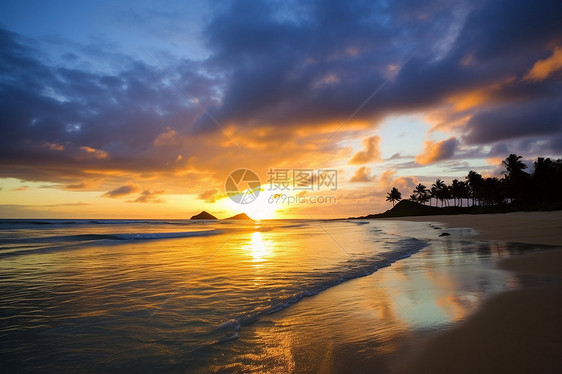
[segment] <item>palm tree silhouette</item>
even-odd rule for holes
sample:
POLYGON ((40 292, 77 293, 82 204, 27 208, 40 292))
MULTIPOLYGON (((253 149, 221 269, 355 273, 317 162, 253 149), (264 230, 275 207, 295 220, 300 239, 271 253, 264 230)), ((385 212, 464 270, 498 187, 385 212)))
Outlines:
POLYGON ((416 200, 421 203, 425 203, 428 199, 427 195, 429 191, 428 191, 426 186, 420 183, 415 187, 414 192, 415 197, 416 195, 416 200))
POLYGON ((400 201, 402 198, 401 199, 401 194, 394 186, 391 191, 387 193, 386 201, 391 201, 393 204, 393 208, 394 206, 396 201, 400 201))
POLYGON ((472 205, 475 206, 475 201, 480 199, 481 191, 484 180, 481 175, 474 171, 470 171, 466 177, 469 188, 469 194, 472 199, 472 205))
POLYGON ((528 167, 521 161, 522 157, 515 154, 510 154, 506 159, 502 161, 502 164, 506 169, 508 173, 509 177, 515 177, 519 176, 524 172, 522 171, 528 167))
MULTIPOLYGON (((483 178, 481 174, 471 170, 463 181, 454 178, 449 186, 440 179, 436 179, 429 189, 420 183, 413 189, 410 199, 423 204, 429 201, 429 205, 432 206, 432 198, 436 199, 436 208, 441 201, 441 207, 450 206, 451 198, 454 205, 463 208, 482 206, 501 206, 507 204, 516 209, 523 210, 562 210, 562 159, 554 159, 538 157, 534 164, 532 172, 528 173, 524 171, 528 166, 522 162, 522 156, 511 154, 502 162, 505 172, 503 178, 491 177, 483 178)), ((392 201, 394 205, 401 197, 398 189, 394 188, 387 194, 387 201, 392 201)), ((469 212, 473 209, 464 209, 460 212, 469 212)), ((495 211, 483 209, 477 209, 484 211, 495 211)))
POLYGON ((462 199, 468 197, 468 192, 467 185, 465 182, 454 179, 452 182, 451 186, 449 188, 451 195, 454 200, 454 205, 457 206, 457 201, 460 202, 460 206, 462 207, 462 199))
POLYGON ((431 197, 428 190, 422 194, 418 196, 418 201, 423 204, 424 204, 429 201, 431 197))
POLYGON ((523 170, 528 167, 521 161, 522 157, 515 154, 510 154, 506 159, 502 161, 502 164, 505 168, 507 172, 505 175, 505 181, 507 182, 508 196, 510 198, 514 198, 517 200, 521 200, 522 196, 522 192, 525 188, 523 184, 525 177, 529 177, 523 170))
POLYGON ((447 194, 447 187, 445 183, 440 179, 436 179, 436 181, 432 186, 431 193, 437 198, 435 199, 441 200, 441 206, 443 206, 443 200, 446 198, 447 194))

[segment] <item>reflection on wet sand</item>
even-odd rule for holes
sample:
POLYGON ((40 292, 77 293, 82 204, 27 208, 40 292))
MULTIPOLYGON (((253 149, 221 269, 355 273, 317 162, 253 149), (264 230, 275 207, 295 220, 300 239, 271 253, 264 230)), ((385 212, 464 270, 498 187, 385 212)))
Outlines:
POLYGON ((392 372, 399 369, 404 358, 412 353, 426 332, 442 328, 464 319, 476 310, 485 296, 511 288, 518 283, 512 274, 494 268, 493 263, 495 257, 505 257, 511 251, 521 250, 506 245, 464 242, 460 245, 448 241, 433 241, 431 246, 417 253, 406 261, 400 261, 371 275, 346 282, 305 300, 277 314, 262 317, 257 323, 244 328, 237 343, 241 348, 239 354, 223 357, 242 372, 375 372, 392 372), (257 356, 261 365, 254 365, 257 356))

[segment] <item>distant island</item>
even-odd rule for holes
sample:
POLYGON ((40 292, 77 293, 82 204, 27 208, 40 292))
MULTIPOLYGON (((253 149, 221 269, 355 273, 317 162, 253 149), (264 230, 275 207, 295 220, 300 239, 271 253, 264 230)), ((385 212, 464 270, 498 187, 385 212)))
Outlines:
POLYGON ((217 220, 217 218, 209 213, 205 211, 202 211, 202 212, 198 214, 191 217, 190 219, 193 220, 217 220))
POLYGON ((248 216, 244 213, 242 213, 226 218, 226 220, 252 220, 253 222, 253 219, 248 216))
MULTIPOLYGON (((209 213, 205 211, 203 211, 198 214, 191 217, 190 219, 193 220, 218 220, 218 218, 209 213)), ((253 221, 253 219, 248 216, 244 213, 241 213, 227 218, 224 220, 248 220, 253 221)))

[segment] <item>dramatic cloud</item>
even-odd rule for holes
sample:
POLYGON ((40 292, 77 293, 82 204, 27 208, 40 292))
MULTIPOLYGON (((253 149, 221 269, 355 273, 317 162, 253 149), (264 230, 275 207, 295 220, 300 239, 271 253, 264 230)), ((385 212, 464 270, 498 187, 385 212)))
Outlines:
MULTIPOLYGON (((165 61, 166 68, 191 96, 177 86, 161 68, 96 46, 87 51, 108 57, 115 68, 110 71, 87 69, 85 65, 56 63, 43 59, 40 45, 10 31, 0 31, 2 73, 0 88, 3 137, 0 141, 1 175, 46 180, 76 176, 85 169, 103 175, 117 171, 139 175, 158 174, 176 175, 182 170, 216 168, 222 160, 203 156, 227 146, 240 158, 238 143, 261 159, 277 163, 280 157, 267 153, 268 149, 280 149, 298 159, 299 155, 285 147, 298 141, 300 157, 314 145, 319 145, 343 122, 345 130, 366 129, 375 125, 388 114, 427 110, 449 103, 454 111, 442 119, 450 123, 458 111, 472 111, 462 115, 468 133, 473 125, 466 120, 491 110, 490 104, 500 102, 503 110, 517 109, 521 101, 532 104, 560 94, 550 81, 533 82, 508 79, 539 70, 553 72, 560 52, 551 45, 562 44, 562 27, 555 16, 562 6, 556 1, 543 1, 529 8, 524 1, 505 1, 461 2, 450 8, 438 0, 422 6, 411 2, 395 2, 391 5, 375 2, 350 1, 334 2, 309 1, 297 4, 285 15, 274 4, 234 2, 215 10, 203 31, 209 57, 196 61, 186 59, 165 61), (41 173, 29 171, 38 161, 42 167, 41 173)), ((379 140, 371 136, 364 150, 354 155, 352 164, 377 161, 379 140)), ((344 131, 329 141, 323 148, 333 147, 344 131)), ((75 49, 76 60, 87 48, 75 49)))
POLYGON ((356 170, 353 176, 351 177, 350 182, 368 182, 372 180, 373 178, 370 174, 370 168, 366 167, 360 167, 360 168, 356 170))
POLYGON ((416 161, 418 164, 425 165, 448 159, 452 157, 458 144, 457 139, 453 137, 439 142, 429 141, 424 141, 424 150, 421 154, 416 157, 416 161))
MULTIPOLYGON (((562 3, 557 0, 544 0, 530 4, 527 0, 427 1, 308 1, 292 1, 282 7, 276 2, 232 1, 209 7, 203 15, 182 6, 183 11, 153 14, 147 6, 139 3, 132 12, 104 10, 106 25, 132 28, 140 37, 119 34, 119 29, 98 30, 106 42, 93 43, 64 31, 61 38, 24 30, 0 30, 0 177, 32 182, 46 182, 70 191, 95 190, 107 198, 130 195, 142 189, 138 202, 160 201, 155 191, 196 196, 207 202, 216 202, 227 174, 238 167, 251 167, 263 176, 269 167, 340 168, 377 162, 377 167, 407 169, 453 158, 502 157, 515 150, 530 158, 536 152, 562 153, 562 21, 562 3), (392 159, 382 159, 381 153, 410 155, 400 142, 390 143, 381 124, 404 115, 420 115, 432 131, 447 133, 445 142, 426 142, 424 151, 419 156, 403 156, 398 167, 392 159), (363 139, 363 148, 355 153, 351 145, 363 139)), ((419 150, 426 128, 419 131, 419 144, 407 144, 419 150)), ((370 178, 366 170, 350 179, 370 178)))
POLYGON ((552 74, 562 69, 562 47, 556 47, 551 57, 543 60, 537 61, 531 70, 527 74, 523 79, 530 80, 543 80, 547 78, 552 74))
POLYGON ((393 178, 396 173, 396 170, 392 169, 386 169, 380 176, 378 184, 379 188, 380 191, 384 191, 390 187, 392 183, 393 178))
POLYGON ((116 198, 128 195, 133 193, 139 190, 137 186, 129 184, 130 185, 124 185, 113 190, 109 191, 104 194, 103 193, 103 197, 116 198))
POLYGON ((222 196, 219 190, 217 189, 209 189, 199 194, 197 198, 203 200, 207 203, 213 203, 222 196))
POLYGON ((353 156, 349 163, 352 164, 363 164, 374 161, 380 161, 381 155, 379 150, 379 146, 381 138, 378 136, 372 136, 363 140, 363 144, 365 148, 365 151, 360 151, 353 156))
POLYGON ((475 114, 468 122, 467 127, 469 128, 468 133, 464 140, 467 144, 488 144, 503 140, 529 137, 544 136, 559 134, 562 130, 562 97, 558 98, 548 99, 526 103, 522 103, 517 106, 501 106, 475 114))
POLYGON ((391 186, 395 187, 403 194, 402 198, 407 198, 408 196, 418 183, 418 179, 414 177, 401 177, 394 179, 391 186))
POLYGON ((134 200, 130 200, 127 202, 138 203, 163 203, 166 201, 159 196, 165 193, 165 191, 164 190, 158 191, 143 190, 141 194, 135 199, 134 200))
MULTIPOLYGON (((108 153, 102 150, 100 150, 87 146, 83 146, 79 147, 79 154, 75 155, 78 160, 82 160, 91 158, 102 159, 106 158, 108 155, 108 153)), ((64 150, 62 149, 56 149, 59 150, 64 150)))

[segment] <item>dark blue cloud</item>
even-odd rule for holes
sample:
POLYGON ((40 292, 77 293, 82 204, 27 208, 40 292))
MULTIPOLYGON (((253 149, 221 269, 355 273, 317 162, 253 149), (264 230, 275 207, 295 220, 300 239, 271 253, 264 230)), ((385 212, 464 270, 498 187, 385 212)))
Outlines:
MULTIPOLYGON (((558 2, 547 0, 530 8, 525 2, 456 2, 453 7, 449 2, 437 1, 420 3, 401 1, 386 5, 375 2, 307 2, 300 18, 278 21, 275 9, 264 4, 252 6, 245 2, 236 2, 213 20, 207 28, 208 44, 214 55, 205 63, 227 76, 221 107, 214 108, 218 117, 245 126, 258 126, 268 124, 285 126, 343 121, 387 78, 389 66, 403 64, 409 56, 413 56, 396 78, 388 83, 382 92, 357 115, 358 119, 369 120, 380 118, 388 113, 421 110, 443 103, 450 95, 475 89, 511 77, 521 77, 537 59, 547 57, 555 43, 560 42, 560 28, 553 15, 562 8, 558 2), (331 76, 337 77, 332 83, 321 84, 331 76), (472 59, 472 63, 465 63, 465 59, 472 59)), ((552 94, 546 87, 550 82, 539 84, 514 84, 495 90, 496 100, 514 101, 552 94)), ((210 129, 209 121, 203 117, 201 127, 210 129)))
POLYGON ((516 139, 527 137, 548 136, 562 133, 562 98, 558 98, 513 105, 501 106, 493 109, 480 112, 473 116, 468 123, 469 132, 464 140, 470 144, 488 144, 503 140, 516 139))
MULTIPOLYGON (((240 132, 264 127, 292 134, 296 128, 320 126, 345 120, 384 82, 384 88, 356 114, 356 119, 373 123, 389 114, 427 110, 447 104, 452 96, 494 85, 487 102, 465 112, 473 117, 458 138, 466 144, 498 144, 504 141, 549 138, 553 149, 559 147, 562 130, 559 106, 562 99, 559 75, 543 81, 532 82, 521 79, 537 60, 549 57, 555 45, 562 45, 562 24, 556 18, 562 11, 560 1, 443 1, 317 1, 292 3, 240 1, 217 4, 201 35, 209 56, 197 61, 167 56, 165 63, 172 75, 223 124, 234 126, 240 132)), ((196 152, 196 144, 170 143, 165 147, 154 145, 159 136, 168 133, 187 138, 221 131, 159 66, 114 51, 106 42, 83 47, 60 39, 53 40, 63 52, 57 61, 46 58, 45 45, 7 30, 0 30, 0 154, 1 176, 44 179, 73 174, 84 167, 139 172, 173 169, 173 161, 181 152, 185 159, 196 152), (87 62, 90 56, 102 56, 110 70, 87 62)), ((147 12, 137 12, 125 19, 138 26, 147 12)), ((165 12, 160 19, 173 20, 173 13, 165 12)))
MULTIPOLYGON (((55 173, 67 173, 72 176, 81 168, 89 167, 101 170, 111 168, 135 171, 161 170, 171 168, 170 164, 183 149, 176 147, 154 147, 154 141, 159 135, 173 129, 179 134, 188 132, 189 127, 200 114, 199 107, 186 98, 159 68, 140 62, 134 62, 123 66, 122 70, 113 74, 50 65, 42 60, 40 52, 26 43, 25 39, 9 31, 0 30, 0 125, 3 135, 0 139, 0 162, 4 176, 23 176, 22 170, 43 165, 56 169, 55 173)), ((195 69, 184 72, 176 78, 202 101, 208 103, 213 100, 212 79, 199 74, 195 69)), ((189 66, 188 60, 181 66, 189 66)))

